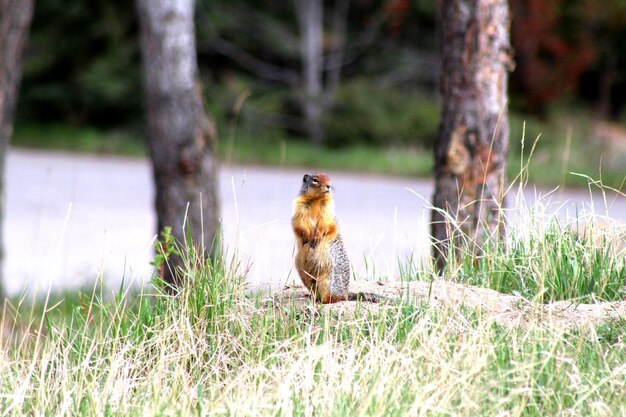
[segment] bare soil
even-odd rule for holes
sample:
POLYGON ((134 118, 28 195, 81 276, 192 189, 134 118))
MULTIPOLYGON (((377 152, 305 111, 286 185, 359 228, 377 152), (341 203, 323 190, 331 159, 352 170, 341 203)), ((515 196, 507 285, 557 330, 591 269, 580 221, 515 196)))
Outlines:
MULTIPOLYGON (((388 298, 390 302, 375 303, 367 302, 348 301, 321 306, 326 311, 333 311, 343 314, 355 312, 359 303, 360 312, 374 311, 389 307, 394 301, 405 300, 416 304, 427 302, 459 309, 463 305, 474 309, 500 324, 509 327, 525 327, 532 324, 550 324, 565 328, 572 328, 592 326, 611 319, 626 318, 626 300, 615 302, 601 302, 590 304, 579 303, 574 300, 562 301, 545 304, 536 303, 519 296, 503 294, 493 290, 444 280, 437 280, 430 282, 351 282, 351 292, 364 292, 376 294, 388 298)), ((274 294, 274 305, 294 305, 303 309, 309 309, 312 303, 306 288, 302 286, 288 287, 274 294)))

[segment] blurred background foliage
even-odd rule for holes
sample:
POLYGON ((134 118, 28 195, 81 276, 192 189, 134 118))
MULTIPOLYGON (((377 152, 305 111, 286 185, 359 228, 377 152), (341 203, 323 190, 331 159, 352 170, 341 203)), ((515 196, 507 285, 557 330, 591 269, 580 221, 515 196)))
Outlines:
MULTIPOLYGON (((357 158, 362 168, 400 174, 429 174, 429 157, 440 121, 437 85, 439 66, 436 0, 351 0, 342 26, 336 26, 342 0, 324 1, 325 19, 323 43, 327 66, 342 43, 341 73, 331 109, 324 118, 325 149, 315 151, 321 158, 311 158, 302 123, 301 57, 298 20, 293 2, 246 0, 198 0, 196 18, 198 59, 208 107, 219 131, 221 157, 227 161, 328 165, 334 154, 357 158)), ((509 0, 513 17, 511 31, 516 67, 510 78, 511 159, 519 160, 523 125, 525 121, 527 147, 541 134, 533 163, 545 167, 541 173, 531 172, 531 180, 542 180, 549 169, 556 172, 548 178, 552 182, 569 170, 596 176, 601 163, 604 181, 620 186, 626 161, 626 107, 626 0, 509 0)), ((143 133, 142 94, 137 16, 134 7, 125 0, 37 0, 17 111, 15 143, 19 145, 77 148, 108 152, 140 153, 143 133)), ((583 181, 578 177, 567 176, 567 184, 583 181)), ((345 158, 337 158, 339 167, 346 167, 345 158)))

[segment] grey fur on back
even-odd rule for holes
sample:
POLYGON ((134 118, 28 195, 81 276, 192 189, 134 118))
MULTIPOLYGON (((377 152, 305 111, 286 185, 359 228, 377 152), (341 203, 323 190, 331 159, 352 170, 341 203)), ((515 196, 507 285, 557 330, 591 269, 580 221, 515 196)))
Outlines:
POLYGON ((329 292, 333 295, 342 296, 347 295, 349 287, 350 273, 350 266, 348 257, 340 234, 338 234, 336 238, 330 243, 330 258, 332 261, 329 285, 329 292))

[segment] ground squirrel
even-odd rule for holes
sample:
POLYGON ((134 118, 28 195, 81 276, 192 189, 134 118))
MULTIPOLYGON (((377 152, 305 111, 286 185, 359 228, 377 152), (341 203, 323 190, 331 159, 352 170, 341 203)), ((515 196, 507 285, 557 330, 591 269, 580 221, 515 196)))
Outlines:
POLYGON ((294 201, 294 213, 292 219, 292 225, 296 240, 296 247, 295 266, 302 281, 315 299, 325 304, 348 300, 379 301, 381 297, 366 293, 349 293, 350 265, 339 230, 336 220, 332 195, 332 184, 329 177, 323 173, 304 175, 301 188, 298 196, 294 201))

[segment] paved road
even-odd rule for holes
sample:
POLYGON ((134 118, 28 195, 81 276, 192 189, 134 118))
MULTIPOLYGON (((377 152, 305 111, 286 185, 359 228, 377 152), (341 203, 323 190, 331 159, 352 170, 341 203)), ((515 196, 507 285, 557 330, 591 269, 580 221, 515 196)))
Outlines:
MULTIPOLYGON (((113 287, 123 278, 128 282, 141 282, 149 277, 155 217, 152 211, 153 193, 149 163, 145 160, 12 150, 8 154, 5 232, 6 261, 5 265, 6 287, 12 293, 17 293, 26 284, 31 288, 46 288, 51 285, 55 289, 91 285, 101 276, 113 287)), ((428 254, 427 208, 432 192, 432 182, 408 178, 383 178, 367 175, 331 173, 336 190, 337 212, 349 255, 359 276, 398 276, 398 261, 413 255, 415 259, 422 259, 428 254)), ((271 285, 277 287, 297 277, 292 268, 293 239, 290 231, 291 202, 300 186, 302 170, 231 166, 220 169, 220 184, 225 241, 229 252, 250 266, 248 280, 253 285, 271 285)), ((561 204, 564 195, 555 193, 550 196, 549 212, 559 208, 562 216, 593 207, 594 211, 626 224, 626 197, 608 196, 607 205, 599 194, 590 199, 588 191, 566 192, 569 203, 561 204)), ((524 193, 529 202, 546 193, 529 189, 524 193)))

